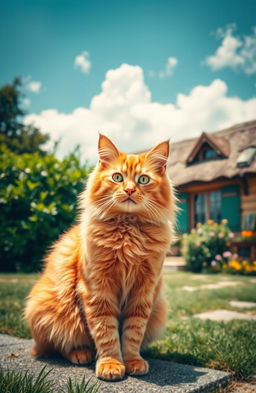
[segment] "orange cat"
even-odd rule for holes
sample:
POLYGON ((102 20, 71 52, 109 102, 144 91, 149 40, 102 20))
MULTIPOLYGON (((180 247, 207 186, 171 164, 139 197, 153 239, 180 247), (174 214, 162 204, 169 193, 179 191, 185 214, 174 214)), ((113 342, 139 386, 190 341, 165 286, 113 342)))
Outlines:
POLYGON ((56 350, 74 363, 86 364, 92 361, 97 353, 96 376, 108 380, 121 379, 125 374, 142 375, 148 373, 148 364, 140 355, 141 348, 157 337, 163 330, 167 315, 167 307, 162 292, 162 282, 161 271, 166 252, 170 245, 173 230, 174 198, 171 185, 166 172, 166 168, 169 151, 169 141, 163 142, 145 154, 132 155, 119 152, 107 137, 100 135, 99 142, 99 162, 89 179, 86 190, 80 200, 81 214, 79 224, 75 225, 58 240, 47 257, 43 274, 31 291, 26 305, 25 316, 31 327, 36 344, 33 350, 34 356, 45 356, 56 350))

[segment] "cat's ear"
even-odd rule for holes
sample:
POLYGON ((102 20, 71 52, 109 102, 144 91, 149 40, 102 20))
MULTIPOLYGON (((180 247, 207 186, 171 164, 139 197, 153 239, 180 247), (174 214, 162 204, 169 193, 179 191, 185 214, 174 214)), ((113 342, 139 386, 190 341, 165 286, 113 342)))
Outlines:
POLYGON ((106 165, 118 158, 119 154, 119 151, 111 141, 110 139, 103 135, 99 134, 98 149, 99 155, 99 159, 102 164, 106 164, 106 165))
POLYGON ((153 170, 155 170, 157 173, 162 174, 166 171, 169 154, 170 148, 169 139, 159 144, 150 150, 146 155, 146 157, 149 163, 153 170))

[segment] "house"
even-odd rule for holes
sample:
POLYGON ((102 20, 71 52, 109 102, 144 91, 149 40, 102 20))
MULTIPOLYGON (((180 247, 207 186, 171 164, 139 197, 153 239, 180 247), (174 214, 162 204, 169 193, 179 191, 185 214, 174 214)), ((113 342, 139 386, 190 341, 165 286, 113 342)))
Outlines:
MULTIPOLYGON (((252 231, 256 230, 256 120, 239 124, 220 131, 211 133, 203 132, 199 137, 171 144, 171 150, 168 171, 169 175, 177 189, 180 211, 178 215, 178 233, 184 233, 189 232, 199 222, 203 223, 209 219, 219 222, 223 219, 227 219, 231 229, 236 233, 247 230, 252 231)), ((254 249, 243 253, 256 253, 254 249)))

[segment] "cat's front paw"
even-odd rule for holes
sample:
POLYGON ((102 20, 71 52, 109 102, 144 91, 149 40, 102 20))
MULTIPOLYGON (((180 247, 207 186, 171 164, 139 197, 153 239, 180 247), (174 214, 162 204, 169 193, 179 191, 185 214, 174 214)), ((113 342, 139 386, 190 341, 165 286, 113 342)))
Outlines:
POLYGON ((96 366, 96 376, 99 378, 107 380, 116 380, 121 379, 124 377, 125 373, 125 366, 119 361, 113 358, 110 357, 108 358, 99 359, 96 366))
POLYGON ((133 359, 130 359, 125 361, 126 373, 132 375, 144 375, 148 373, 149 367, 148 362, 141 358, 137 358, 133 359))

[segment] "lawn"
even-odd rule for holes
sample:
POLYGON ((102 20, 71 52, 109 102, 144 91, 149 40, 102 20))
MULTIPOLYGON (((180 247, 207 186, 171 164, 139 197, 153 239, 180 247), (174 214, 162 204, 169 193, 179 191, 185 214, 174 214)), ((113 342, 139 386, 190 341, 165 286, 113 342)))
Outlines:
MULTIPOLYGON (((255 283, 252 278, 243 276, 219 275, 197 275, 186 272, 165 273, 165 288, 170 307, 168 324, 162 339, 152 344, 147 352, 151 356, 168 360, 230 371, 237 377, 245 377, 255 373, 256 357, 256 321, 235 320, 230 322, 203 321, 192 316, 196 313, 222 308, 256 314, 256 308, 248 310, 237 309, 229 304, 230 300, 252 301, 256 302, 256 296, 255 283), (181 288, 185 285, 198 287, 205 284, 215 283, 221 280, 226 281, 237 281, 237 286, 218 289, 201 289, 189 293, 181 288)), ((24 338, 30 338, 30 332, 22 318, 22 314, 25 298, 37 277, 36 275, 14 274, 0 274, 0 332, 24 338)))

